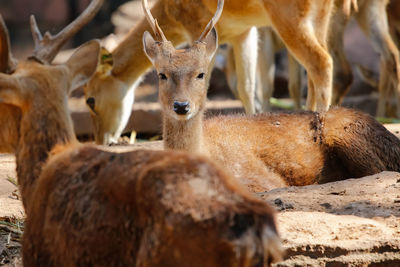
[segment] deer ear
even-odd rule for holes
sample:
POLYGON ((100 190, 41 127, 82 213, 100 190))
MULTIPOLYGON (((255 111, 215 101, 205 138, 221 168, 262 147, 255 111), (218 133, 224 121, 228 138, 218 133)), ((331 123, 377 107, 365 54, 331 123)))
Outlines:
POLYGON ((154 39, 149 32, 145 31, 143 37, 143 48, 146 55, 153 65, 158 52, 158 47, 157 43, 154 39))
POLYGON ((99 40, 93 40, 84 44, 77 49, 71 57, 65 64, 70 71, 71 79, 71 89, 79 87, 85 84, 92 76, 95 72, 99 63, 100 45, 99 40))
POLYGON ((206 50, 209 60, 211 61, 215 54, 217 50, 218 46, 218 36, 215 27, 212 28, 212 29, 207 35, 204 39, 203 41, 206 45, 206 50))

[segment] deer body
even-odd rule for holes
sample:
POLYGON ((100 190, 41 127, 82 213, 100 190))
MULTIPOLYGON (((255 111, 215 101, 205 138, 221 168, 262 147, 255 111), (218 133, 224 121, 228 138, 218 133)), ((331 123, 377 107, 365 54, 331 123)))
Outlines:
POLYGON ((223 0, 219 0, 216 14, 193 46, 182 50, 176 50, 166 38, 148 9, 146 9, 148 20, 157 38, 156 40, 146 31, 143 37, 144 51, 159 73, 159 98, 163 115, 163 136, 165 149, 177 149, 206 154, 214 160, 224 166, 253 191, 264 191, 288 185, 304 185, 363 176, 386 170, 400 171, 400 141, 380 124, 368 115, 344 108, 335 108, 321 113, 309 112, 286 114, 265 114, 254 116, 219 117, 203 121, 208 82, 207 77, 210 64, 217 48, 218 38, 215 29, 210 27, 216 24, 223 0))
MULTIPOLYGON (((22 249, 24 266, 238 266, 257 266, 270 263, 282 256, 271 208, 265 203, 249 195, 227 174, 205 158, 174 151, 138 151, 118 154, 104 151, 94 147, 77 144, 67 105, 68 94, 70 90, 87 82, 96 70, 99 60, 100 45, 98 41, 92 41, 80 47, 64 65, 49 65, 59 47, 52 48, 40 41, 33 58, 19 63, 11 73, 0 73, 0 101, 5 104, 12 105, 20 111, 19 139, 16 148, 18 181, 27 216, 22 249)), ((103 2, 94 0, 91 5, 99 6, 103 2)), ((9 38, 5 35, 0 35, 0 39, 9 38)), ((7 114, 0 113, 1 120, 7 114)), ((72 28, 67 26, 69 35, 72 28)), ((5 53, 1 49, 0 56, 5 53)))
POLYGON ((353 110, 342 108, 334 108, 327 112, 320 114, 311 112, 293 113, 269 113, 252 116, 220 116, 205 120, 199 123, 202 127, 202 131, 196 131, 197 127, 193 125, 194 121, 187 122, 185 127, 181 121, 173 121, 164 116, 163 125, 164 147, 168 149, 178 149, 207 155, 230 171, 239 180, 252 191, 260 192, 279 187, 292 186, 301 186, 316 183, 322 183, 371 175, 385 170, 400 171, 400 141, 371 117, 353 110))
MULTIPOLYGON (((253 30, 253 26, 272 26, 278 33, 293 54, 307 70, 310 78, 310 94, 308 109, 324 111, 328 108, 330 101, 332 62, 326 48, 326 36, 333 0, 311 0, 307 1, 289 0, 284 1, 258 0, 243 1, 236 0, 227 2, 219 23, 216 27, 219 33, 221 43, 232 43, 236 65, 238 93, 247 113, 255 113, 255 104, 254 106, 257 56, 257 33, 253 30)), ((130 113, 132 109, 122 110, 122 106, 107 105, 107 97, 102 96, 103 92, 109 90, 118 92, 123 86, 124 90, 132 90, 131 85, 136 82, 151 66, 141 48, 140 35, 150 29, 145 20, 142 20, 112 52, 113 66, 108 72, 96 75, 89 83, 85 90, 86 99, 92 98, 97 103, 92 111, 95 124, 112 125, 108 121, 121 121, 121 114, 126 112, 130 113), (115 85, 102 86, 100 77, 106 75, 115 85)), ((193 42, 198 36, 216 7, 216 1, 211 0, 193 1, 181 1, 163 0, 157 2, 151 10, 165 32, 165 36, 176 46, 183 43, 193 42)), ((97 133, 106 132, 115 137, 118 133, 116 128, 103 129, 97 133)), ((100 136, 97 143, 106 143, 109 141, 100 136)))

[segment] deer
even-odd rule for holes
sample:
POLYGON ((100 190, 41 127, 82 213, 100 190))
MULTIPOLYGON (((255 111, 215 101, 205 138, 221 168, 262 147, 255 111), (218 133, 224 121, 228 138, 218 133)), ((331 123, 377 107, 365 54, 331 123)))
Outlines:
MULTIPOLYGON (((74 134, 73 126, 67 103, 69 91, 88 82, 99 65, 100 42, 96 40, 89 41, 78 48, 66 62, 58 65, 50 64, 61 45, 92 16, 103 1, 93 0, 85 12, 56 36, 46 34, 43 39, 33 19, 32 30, 36 45, 31 57, 16 64, 14 71, 0 73, 0 102, 17 108, 20 112, 19 137, 16 147, 18 181, 27 218, 22 243, 23 266, 238 266, 242 267, 269 265, 274 261, 281 259, 282 251, 272 208, 246 191, 223 169, 204 157, 177 151, 158 151, 142 150, 119 153, 104 151, 92 145, 79 144, 74 134)), ((0 39, 5 43, 9 43, 6 29, 2 29, 0 39)), ((9 48, 0 47, 1 59, 6 59, 9 48)), ((11 62, 4 60, 0 69, 5 69, 11 62)), ((6 114, 0 113, 1 121, 6 114)))
POLYGON ((357 67, 362 79, 373 87, 378 88, 379 94, 377 112, 377 116, 381 117, 386 116, 392 116, 391 110, 389 108, 392 96, 394 93, 396 106, 394 116, 400 117, 400 103, 398 91, 400 80, 397 75, 399 67, 399 53, 400 43, 399 39, 400 33, 400 19, 399 15, 400 9, 400 1, 394 0, 389 2, 387 1, 380 2, 375 4, 376 11, 374 12, 370 11, 371 15, 371 19, 377 20, 381 22, 375 31, 371 30, 367 31, 366 33, 370 39, 373 39, 374 48, 382 55, 380 70, 380 74, 381 78, 377 81, 372 72, 359 64, 357 67))
MULTIPOLYGON (((358 0, 358 12, 352 12, 352 15, 356 20, 362 30, 371 41, 374 49, 381 55, 380 64, 379 96, 376 116, 383 117, 386 113, 386 104, 391 98, 392 91, 389 89, 393 87, 397 107, 396 116, 400 118, 400 54, 389 32, 388 23, 387 6, 389 1, 358 0)), ((343 40, 337 36, 343 36, 344 29, 347 23, 348 19, 341 14, 336 14, 332 21, 341 21, 336 24, 332 23, 334 31, 330 34, 329 43, 334 64, 334 73, 333 94, 332 99, 334 104, 340 104, 352 81, 352 77, 351 68, 344 54, 343 47, 343 40)))
MULTIPOLYGON (((330 16, 332 12, 333 0, 287 0, 283 1, 269 0, 251 0, 247 1, 229 0, 226 4, 219 23, 216 27, 220 35, 220 43, 230 43, 233 48, 236 65, 238 94, 247 114, 255 113, 254 95, 256 82, 257 48, 257 32, 253 27, 270 26, 279 34, 285 44, 299 62, 304 66, 308 73, 310 93, 308 99, 307 108, 311 110, 326 111, 331 103, 332 69, 332 60, 328 52, 326 44, 326 38, 330 16)), ((140 23, 127 34, 124 39, 111 53, 112 60, 107 60, 104 67, 100 68, 85 88, 85 95, 94 123, 96 143, 101 144, 107 144, 117 139, 125 126, 131 112, 132 95, 142 76, 153 66, 141 49, 141 36, 143 32, 151 30, 144 18, 140 23)), ((165 29, 165 37, 172 42, 174 46, 193 42, 200 34, 199 29, 204 28, 217 4, 215 0, 185 1, 162 0, 155 3, 152 9, 153 14, 159 19, 160 26, 165 29)))
MULTIPOLYGON (((21 110, 14 106, 0 101, 0 114, 3 114, 0 118, 0 125, 2 125, 0 132, 0 153, 15 153, 19 139, 19 129, 21 118, 21 110)), ((37 23, 34 16, 31 17, 31 23, 32 33, 35 38, 34 38, 36 49, 40 48, 40 43, 51 43, 59 49, 63 46, 70 37, 74 35, 96 15, 102 4, 103 0, 97 0, 89 7, 76 22, 76 24, 70 24, 76 28, 67 29, 64 31, 59 33, 60 37, 56 36, 52 36, 47 32, 43 37, 38 30, 37 23), (69 34, 70 36, 61 37, 65 34, 69 34), (58 40, 53 42, 52 39, 58 40)), ((17 60, 12 56, 8 30, 3 19, 0 19, 0 35, 4 37, 0 41, 0 48, 2 52, 0 60, 0 73, 13 73, 17 66, 17 60)), ((48 55, 47 57, 50 63, 55 57, 55 55, 48 55)), ((41 53, 47 53, 45 51, 41 53)))
POLYGON ((147 0, 142 0, 148 22, 153 30, 155 38, 147 31, 143 36, 143 46, 146 54, 158 73, 159 81, 159 101, 161 106, 163 121, 163 143, 165 149, 176 149, 205 155, 226 168, 252 192, 264 192, 278 187, 307 185, 360 177, 386 170, 400 171, 400 140, 387 130, 371 116, 355 110, 337 107, 324 112, 267 113, 252 116, 246 115, 217 116, 204 120, 204 113, 210 66, 218 45, 218 35, 214 27, 222 11, 223 1, 219 0, 217 11, 196 42, 188 49, 175 49, 171 42, 167 40, 161 28, 147 7, 147 0))
MULTIPOLYGON (((345 95, 348 91, 352 83, 353 79, 352 69, 345 55, 343 41, 344 31, 350 17, 354 17, 363 31, 372 43, 374 48, 381 56, 381 61, 380 68, 381 78, 378 83, 379 91, 379 99, 376 114, 379 118, 387 115, 387 103, 391 98, 393 91, 396 98, 396 116, 400 117, 400 56, 399 51, 394 42, 395 35, 396 15, 398 1, 383 1, 359 0, 349 8, 349 0, 335 0, 335 8, 332 14, 330 30, 328 37, 328 47, 333 60, 333 80, 332 105, 340 105, 343 101, 345 95), (339 8, 342 6, 346 7, 344 11, 339 8), (390 23, 388 28, 388 18, 390 23)), ((298 62, 289 55, 289 92, 295 103, 295 108, 300 108, 301 68, 298 62)), ((269 70, 273 69, 273 61, 270 60, 276 48, 282 47, 281 43, 269 35, 267 35, 260 53, 260 60, 265 69, 269 70)), ((267 105, 266 111, 269 107, 267 102, 273 91, 273 77, 269 71, 268 75, 261 75, 264 95, 264 105, 267 105)), ((370 76, 366 70, 361 68, 362 74, 366 77, 370 76)), ((234 75, 234 71, 229 71, 228 75, 234 75)), ((235 79, 231 77, 227 80, 235 79)), ((368 78, 365 80, 372 80, 368 78)))

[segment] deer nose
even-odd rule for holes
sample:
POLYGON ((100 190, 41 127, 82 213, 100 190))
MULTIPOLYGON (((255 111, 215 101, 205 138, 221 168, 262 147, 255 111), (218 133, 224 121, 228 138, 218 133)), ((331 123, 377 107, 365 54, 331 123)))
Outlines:
POLYGON ((190 107, 189 102, 185 101, 185 102, 174 101, 173 107, 175 112, 179 115, 185 115, 190 111, 190 107))

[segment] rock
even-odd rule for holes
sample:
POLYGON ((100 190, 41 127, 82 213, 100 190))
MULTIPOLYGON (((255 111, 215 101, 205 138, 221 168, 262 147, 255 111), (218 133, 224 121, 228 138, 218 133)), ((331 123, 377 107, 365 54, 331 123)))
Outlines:
POLYGON ((353 179, 320 185, 314 185, 302 187, 293 187, 274 189, 259 196, 274 206, 278 206, 277 223, 286 253, 285 261, 275 266, 368 266, 400 266, 400 201, 394 202, 400 193, 397 187, 400 174, 392 172, 384 172, 379 174, 357 179, 353 179), (280 208, 285 203, 292 203, 292 209, 290 210, 280 208))

